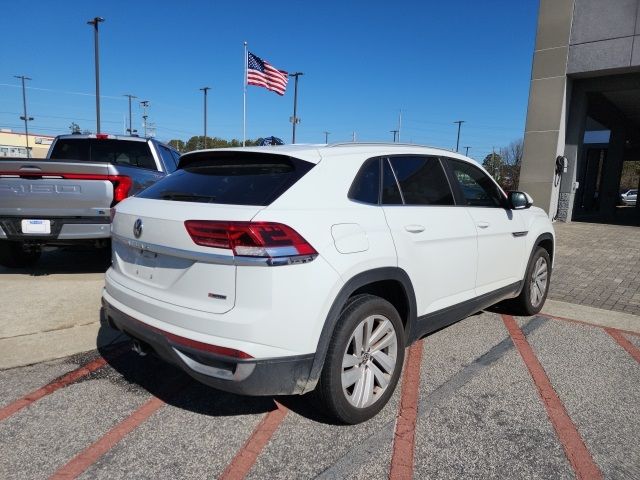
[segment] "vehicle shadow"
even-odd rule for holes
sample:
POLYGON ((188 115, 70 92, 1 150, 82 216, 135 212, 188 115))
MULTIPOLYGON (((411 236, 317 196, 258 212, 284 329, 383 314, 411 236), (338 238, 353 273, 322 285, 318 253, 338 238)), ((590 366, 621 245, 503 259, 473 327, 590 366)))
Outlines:
POLYGON ((103 324, 98 335, 98 350, 113 371, 103 373, 106 379, 126 389, 153 395, 169 405, 195 413, 213 417, 268 413, 277 408, 276 401, 297 414, 319 423, 334 424, 332 420, 326 416, 316 404, 313 395, 293 396, 272 396, 254 397, 238 395, 217 390, 198 382, 183 371, 151 354, 141 357, 130 349, 132 345, 125 333, 118 337, 119 341, 103 342, 100 338, 113 338, 114 330, 103 324))
POLYGON ((52 274, 74 274, 103 273, 109 268, 111 260, 111 253, 109 248, 97 248, 90 246, 66 246, 55 248, 47 247, 36 264, 30 267, 20 268, 7 268, 0 265, 0 275, 5 274, 14 274, 34 276, 46 276, 52 274))

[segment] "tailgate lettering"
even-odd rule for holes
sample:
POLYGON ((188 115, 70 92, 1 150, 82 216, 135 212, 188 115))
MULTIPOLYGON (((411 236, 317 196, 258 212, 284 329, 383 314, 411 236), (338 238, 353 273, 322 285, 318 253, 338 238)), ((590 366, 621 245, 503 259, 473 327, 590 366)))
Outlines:
POLYGON ((29 193, 38 194, 77 194, 81 193, 81 185, 64 185, 42 184, 14 185, 4 185, 0 184, 0 192, 22 195, 29 193))

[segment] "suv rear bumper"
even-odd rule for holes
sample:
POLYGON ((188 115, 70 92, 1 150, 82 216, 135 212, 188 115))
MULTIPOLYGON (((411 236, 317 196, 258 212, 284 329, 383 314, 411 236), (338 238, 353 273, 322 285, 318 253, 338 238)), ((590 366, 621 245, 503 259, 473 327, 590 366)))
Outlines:
POLYGON ((62 217, 30 216, 28 217, 0 217, 0 239, 4 239, 16 241, 31 241, 39 243, 53 244, 58 243, 67 243, 73 241, 104 239, 110 238, 110 218, 97 216, 87 217, 62 217), (51 234, 23 234, 21 228, 21 221, 24 219, 50 220, 51 234))
POLYGON ((105 318, 111 326, 125 333, 141 344, 143 348, 150 349, 162 359, 177 366, 197 380, 216 389, 244 395, 281 395, 300 394, 304 392, 309 376, 314 358, 313 354, 264 359, 242 359, 216 354, 186 345, 176 340, 176 336, 146 324, 124 313, 113 306, 102 297, 105 318))

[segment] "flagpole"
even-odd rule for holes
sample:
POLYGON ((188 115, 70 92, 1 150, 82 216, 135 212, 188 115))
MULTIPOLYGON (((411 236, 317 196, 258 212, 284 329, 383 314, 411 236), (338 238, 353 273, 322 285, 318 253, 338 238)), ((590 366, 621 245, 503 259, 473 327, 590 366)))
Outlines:
POLYGON ((244 147, 246 144, 246 104, 247 82, 247 74, 248 50, 247 43, 245 40, 244 45, 244 70, 243 93, 243 139, 242 146, 244 147))

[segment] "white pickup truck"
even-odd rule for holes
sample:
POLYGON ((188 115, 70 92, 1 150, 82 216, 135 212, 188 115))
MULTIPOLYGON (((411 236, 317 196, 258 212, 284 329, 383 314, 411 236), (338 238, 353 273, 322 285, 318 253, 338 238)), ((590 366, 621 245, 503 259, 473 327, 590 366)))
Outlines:
POLYGON ((87 243, 97 246, 107 246, 110 236, 110 210, 116 203, 142 190, 176 169, 179 153, 169 146, 150 138, 99 134, 95 135, 67 135, 56 137, 45 159, 21 158, 0 158, 0 264, 10 268, 23 267, 34 264, 40 256, 42 247, 46 245, 63 245, 87 243))

